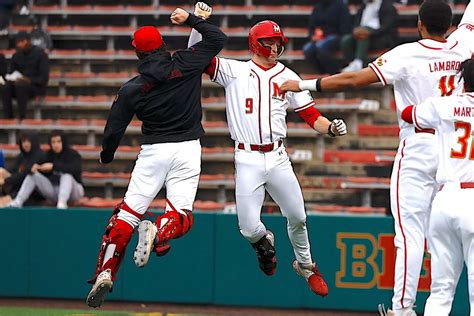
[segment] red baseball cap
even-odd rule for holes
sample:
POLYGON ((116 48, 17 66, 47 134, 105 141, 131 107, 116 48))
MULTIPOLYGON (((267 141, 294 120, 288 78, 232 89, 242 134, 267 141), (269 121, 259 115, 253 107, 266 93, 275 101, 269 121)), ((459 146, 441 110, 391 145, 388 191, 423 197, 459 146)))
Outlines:
POLYGON ((155 50, 161 47, 163 43, 162 37, 158 29, 154 26, 144 26, 139 28, 139 29, 135 31, 133 40, 132 45, 139 51, 147 52, 155 50))

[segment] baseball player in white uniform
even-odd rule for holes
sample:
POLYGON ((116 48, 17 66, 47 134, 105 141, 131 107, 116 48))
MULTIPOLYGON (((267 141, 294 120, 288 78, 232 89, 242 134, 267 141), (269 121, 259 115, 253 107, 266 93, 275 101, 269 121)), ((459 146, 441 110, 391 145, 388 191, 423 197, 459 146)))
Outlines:
MULTIPOLYGON (((311 256, 310 247, 306 225, 306 216, 302 192, 283 143, 287 133, 286 119, 287 109, 290 108, 296 112, 313 128, 320 133, 335 136, 346 134, 346 125, 342 120, 336 119, 331 122, 314 108, 315 103, 309 91, 297 93, 281 93, 279 85, 289 79, 300 79, 294 72, 275 60, 283 53, 287 39, 279 26, 275 22, 266 20, 258 23, 249 30, 249 49, 253 54, 252 59, 248 61, 240 61, 218 57, 214 58, 205 72, 210 75, 211 79, 224 87, 226 92, 226 112, 231 138, 235 141, 236 195, 236 205, 240 230, 243 236, 251 243, 257 254, 260 269, 267 275, 274 275, 276 268, 276 262, 273 233, 267 230, 260 217, 266 190, 280 207, 282 213, 287 219, 287 231, 297 259, 292 263, 295 271, 306 279, 312 291, 321 296, 328 295, 328 288, 311 256)), ((200 34, 192 31, 190 38, 190 45, 199 40, 200 34)), ((201 3, 206 12, 210 13, 210 8, 201 3)))
MULTIPOLYGON (((401 120, 400 115, 407 105, 420 103, 429 97, 455 95, 463 88, 458 84, 460 64, 472 55, 472 50, 464 43, 474 40, 474 32, 470 32, 466 27, 462 28, 462 36, 457 34, 458 30, 446 41, 445 35, 451 25, 452 15, 450 7, 444 2, 426 1, 420 6, 418 28, 422 39, 416 42, 404 44, 398 46, 379 57, 367 67, 357 72, 349 72, 320 79, 285 82, 280 89, 284 91, 298 91, 306 89, 317 91, 341 91, 366 86, 370 84, 380 82, 384 85, 393 84, 400 129, 400 143, 392 171, 390 190, 392 214, 395 220, 395 245, 397 249, 395 268, 394 293, 392 300, 392 310, 388 310, 388 315, 415 315, 414 307, 423 257, 426 233, 431 202, 437 187, 435 177, 438 164, 437 141, 434 129, 420 129, 401 120)), ((463 23, 474 21, 474 6, 471 2, 464 13, 463 23)), ((381 313, 385 314, 381 307, 381 313)))
POLYGON ((449 315, 457 284, 463 268, 463 262, 467 264, 471 316, 474 314, 474 208, 471 203, 474 193, 474 59, 469 59, 461 65, 462 76, 466 93, 457 96, 430 98, 418 105, 406 107, 402 113, 402 118, 407 122, 413 124, 418 128, 434 128, 438 134, 439 152, 439 164, 436 176, 440 189, 433 202, 428 233, 428 242, 431 255, 431 293, 426 303, 425 310, 425 315, 433 315, 440 316, 449 315))

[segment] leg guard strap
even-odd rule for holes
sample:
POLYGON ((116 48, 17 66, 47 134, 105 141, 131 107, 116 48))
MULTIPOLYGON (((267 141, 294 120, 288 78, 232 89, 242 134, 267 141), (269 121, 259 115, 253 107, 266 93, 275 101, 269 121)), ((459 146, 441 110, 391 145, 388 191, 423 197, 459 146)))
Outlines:
POLYGON ((176 239, 181 237, 187 233, 191 228, 193 224, 193 215, 191 211, 187 210, 183 210, 184 214, 175 210, 165 212, 165 213, 159 216, 155 222, 158 229, 156 237, 156 244, 155 251, 157 255, 161 256, 165 254, 169 251, 170 247, 168 243, 171 239, 176 239))
POLYGON ((118 213, 124 204, 123 202, 115 207, 113 214, 109 221, 102 239, 97 261, 95 275, 88 283, 93 284, 98 276, 102 271, 111 268, 113 280, 115 280, 115 276, 124 258, 126 247, 128 244, 134 231, 131 225, 122 220, 118 219, 118 213))

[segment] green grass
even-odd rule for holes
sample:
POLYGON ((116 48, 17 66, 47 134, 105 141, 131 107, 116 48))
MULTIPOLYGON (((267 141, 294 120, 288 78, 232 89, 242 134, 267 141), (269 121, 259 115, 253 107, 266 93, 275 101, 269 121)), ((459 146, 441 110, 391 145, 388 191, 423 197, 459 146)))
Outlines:
POLYGON ((82 310, 64 309, 48 308, 14 307, 0 307, 0 316, 88 316, 92 315, 107 316, 194 316, 192 315, 198 316, 198 314, 178 314, 172 313, 150 312, 131 312, 109 311, 82 310))

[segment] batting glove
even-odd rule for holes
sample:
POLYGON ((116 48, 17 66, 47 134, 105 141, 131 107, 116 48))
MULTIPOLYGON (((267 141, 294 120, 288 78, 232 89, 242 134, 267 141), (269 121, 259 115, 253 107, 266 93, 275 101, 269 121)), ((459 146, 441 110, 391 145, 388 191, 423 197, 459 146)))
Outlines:
POLYGON ((347 127, 345 122, 341 119, 333 119, 330 124, 328 130, 328 134, 333 137, 337 136, 341 136, 347 134, 347 127))
POLYGON ((212 8, 210 6, 203 2, 197 2, 195 6, 194 13, 195 16, 205 19, 209 18, 212 12, 212 8))

